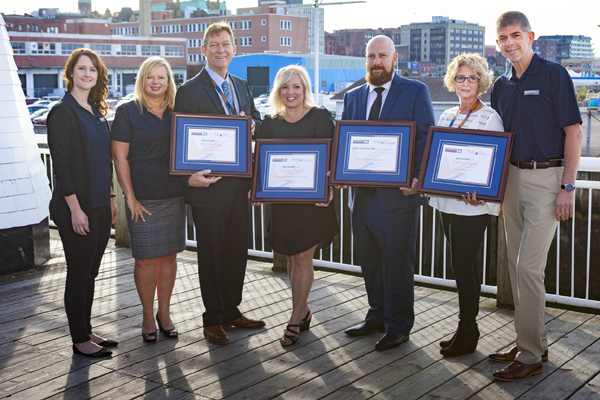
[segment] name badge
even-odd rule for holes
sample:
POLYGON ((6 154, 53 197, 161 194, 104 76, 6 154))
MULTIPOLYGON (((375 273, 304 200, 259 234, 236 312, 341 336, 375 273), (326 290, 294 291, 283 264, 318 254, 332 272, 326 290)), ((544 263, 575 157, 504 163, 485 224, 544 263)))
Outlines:
POLYGON ((524 91, 524 95, 526 96, 531 95, 539 95, 539 90, 526 90, 528 91, 524 91))

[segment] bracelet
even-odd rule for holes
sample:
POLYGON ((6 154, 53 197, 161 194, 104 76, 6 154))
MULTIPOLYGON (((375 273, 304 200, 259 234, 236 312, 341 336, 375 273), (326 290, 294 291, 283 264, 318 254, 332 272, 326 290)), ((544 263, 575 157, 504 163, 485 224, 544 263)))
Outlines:
POLYGON ((115 194, 111 194, 110 197, 110 198, 114 198, 117 196, 115 194))

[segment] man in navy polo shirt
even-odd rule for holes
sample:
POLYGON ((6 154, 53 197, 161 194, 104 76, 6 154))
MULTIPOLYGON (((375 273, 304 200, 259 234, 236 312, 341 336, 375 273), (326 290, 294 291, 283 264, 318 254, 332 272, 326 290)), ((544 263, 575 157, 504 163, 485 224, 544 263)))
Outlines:
POLYGON ((564 221, 572 217, 574 209, 574 185, 582 144, 581 119, 573 84, 565 68, 558 64, 544 60, 534 53, 531 46, 535 36, 525 15, 519 12, 506 12, 497 19, 497 43, 502 53, 512 63, 512 68, 495 82, 492 89, 492 106, 501 116, 506 130, 515 134, 503 207, 505 221, 509 271, 515 308, 516 345, 507 352, 492 353, 489 358, 494 361, 512 363, 505 368, 494 373, 497 379, 508 381, 519 381, 543 372, 542 361, 548 360, 548 349, 544 319, 545 298, 544 273, 548 251, 557 226, 557 221, 564 221))

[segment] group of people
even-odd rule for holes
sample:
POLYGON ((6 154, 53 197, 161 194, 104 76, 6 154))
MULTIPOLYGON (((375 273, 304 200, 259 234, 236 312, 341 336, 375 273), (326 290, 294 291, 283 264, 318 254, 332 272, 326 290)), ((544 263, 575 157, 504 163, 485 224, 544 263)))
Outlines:
MULTIPOLYGON (((179 335, 170 314, 170 300, 176 277, 176 254, 185 248, 185 204, 190 205, 197 233, 198 266, 203 305, 203 331, 207 341, 223 345, 230 341, 223 327, 264 328, 265 322, 251 319, 240 312, 249 234, 249 179, 209 176, 209 169, 183 178, 169 175, 171 112, 252 116, 251 133, 255 138, 332 138, 335 124, 329 112, 314 106, 308 73, 300 66, 283 67, 277 74, 269 98, 271 111, 262 122, 246 82, 226 71, 235 53, 234 34, 226 23, 214 23, 206 29, 202 49, 208 65, 176 91, 169 63, 159 57, 148 58, 141 66, 136 83, 134 100, 119 107, 111 131, 105 121, 106 69, 97 54, 84 48, 73 51, 64 72, 68 92, 48 117, 48 140, 54 165, 56 183, 50 208, 63 242, 67 264, 65 304, 75 353, 93 357, 109 356, 116 343, 93 333, 90 318, 95 280, 112 224, 118 215, 111 187, 111 156, 126 199, 127 220, 135 262, 134 276, 143 311, 142 334, 144 342, 157 340, 155 320, 167 339, 179 335), (153 307, 155 290, 159 299, 156 316, 153 307)), ((353 235, 366 286, 369 308, 362 323, 344 331, 353 337, 384 333, 374 346, 378 350, 392 349, 407 341, 414 322, 414 271, 419 206, 428 203, 440 212, 444 233, 451 250, 451 264, 456 281, 459 301, 459 324, 453 336, 439 343, 442 356, 451 357, 474 352, 480 335, 477 324, 481 279, 476 257, 491 215, 505 215, 509 270, 515 307, 516 345, 506 352, 490 353, 490 360, 510 364, 493 374, 499 380, 518 381, 542 372, 549 353, 544 322, 545 291, 544 280, 545 260, 557 222, 572 217, 574 209, 574 184, 581 146, 581 120, 572 84, 565 68, 536 56, 531 47, 535 36, 524 13, 507 11, 497 19, 497 45, 513 67, 493 83, 485 59, 475 54, 458 55, 448 67, 443 84, 458 95, 459 105, 443 112, 436 125, 516 133, 503 204, 480 201, 475 192, 465 193, 461 199, 416 194, 417 179, 429 127, 435 124, 428 86, 393 73, 397 58, 393 41, 384 35, 371 38, 366 49, 366 84, 345 94, 342 120, 417 121, 413 184, 403 189, 352 187, 349 196, 353 235), (492 87, 492 107, 485 106, 478 97, 492 87)), ((307 301, 314 277, 312 258, 315 250, 328 246, 340 229, 331 202, 333 190, 328 203, 309 205, 273 204, 270 225, 270 242, 275 252, 286 255, 292 296, 292 314, 280 340, 282 346, 295 345, 301 332, 309 329, 312 317, 307 301)))

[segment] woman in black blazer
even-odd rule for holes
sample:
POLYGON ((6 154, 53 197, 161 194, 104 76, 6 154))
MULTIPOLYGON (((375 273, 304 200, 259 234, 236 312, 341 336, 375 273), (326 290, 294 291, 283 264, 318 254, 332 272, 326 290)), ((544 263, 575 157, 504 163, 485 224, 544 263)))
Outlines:
POLYGON ((65 254, 67 265, 67 274, 65 290, 65 306, 75 353, 91 357, 111 356, 112 352, 104 348, 116 346, 117 342, 105 339, 92 333, 91 312, 94 294, 94 283, 110 234, 110 229, 118 215, 111 189, 110 135, 106 119, 107 71, 100 57, 89 49, 80 48, 74 51, 68 59, 63 76, 67 86, 67 93, 49 114, 47 123, 48 131, 48 142, 52 159, 55 182, 50 208, 51 215, 58 228, 65 254))

